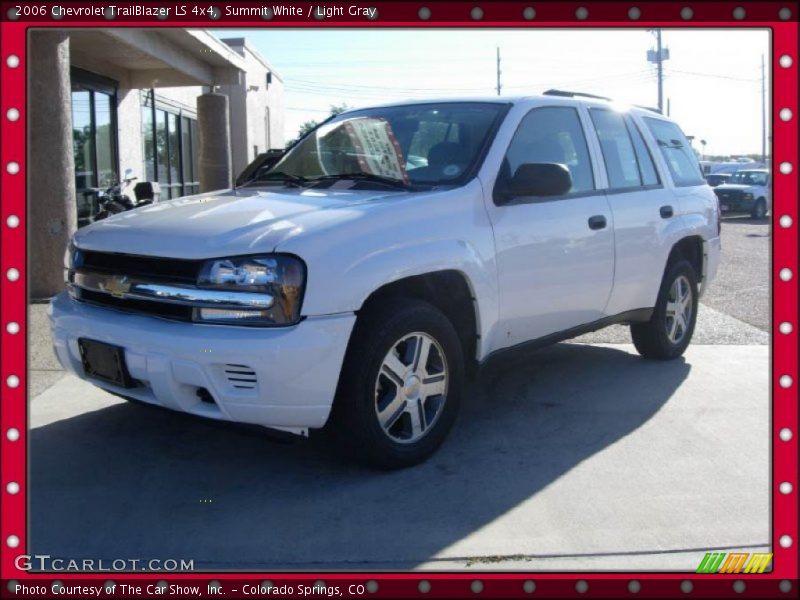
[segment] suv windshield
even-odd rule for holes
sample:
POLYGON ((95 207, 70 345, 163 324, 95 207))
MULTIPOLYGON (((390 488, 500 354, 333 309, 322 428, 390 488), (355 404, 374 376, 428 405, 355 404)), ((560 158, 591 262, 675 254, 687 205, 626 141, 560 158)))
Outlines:
POLYGON ((359 110, 343 114, 317 128, 290 150, 285 157, 270 169, 259 174, 256 181, 301 182, 306 185, 325 180, 351 179, 357 182, 411 188, 419 184, 427 186, 460 184, 471 176, 497 120, 507 105, 496 103, 458 102, 454 103, 421 104, 359 110))
POLYGON ((759 171, 738 171, 731 176, 727 183, 749 185, 766 185, 767 181, 767 173, 759 171))

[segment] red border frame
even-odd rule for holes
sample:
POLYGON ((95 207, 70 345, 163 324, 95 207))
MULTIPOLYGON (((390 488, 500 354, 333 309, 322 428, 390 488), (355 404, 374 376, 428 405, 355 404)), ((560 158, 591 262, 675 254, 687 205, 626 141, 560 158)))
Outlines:
MULTIPOLYGON (((0 344, 2 400, 0 406, 2 473, 0 532, 0 597, 16 597, 6 589, 10 579, 29 585, 97 585, 108 580, 142 586, 161 581, 202 587, 215 580, 224 584, 227 598, 240 597, 229 590, 268 579, 276 585, 309 586, 320 580, 340 587, 344 595, 351 584, 377 583, 377 589, 364 595, 375 597, 458 597, 475 595, 474 582, 481 581, 481 595, 489 597, 618 597, 635 594, 628 587, 632 581, 638 582, 641 597, 798 597, 798 393, 797 285, 798 247, 797 225, 798 153, 798 2, 596 2, 448 2, 444 1, 324 3, 328 6, 377 6, 380 14, 375 21, 355 20, 347 16, 321 21, 287 17, 266 19, 222 16, 217 20, 191 13, 191 7, 232 6, 228 3, 201 1, 190 4, 187 17, 166 20, 119 17, 110 22, 101 15, 89 18, 20 17, 11 21, 6 14, 17 3, 0 1, 0 55, 0 131, 1 233, 0 250, 0 344), (26 549, 27 515, 27 421, 26 168, 26 34, 28 27, 107 27, 112 24, 121 26, 290 27, 639 27, 769 27, 772 32, 772 120, 774 178, 772 359, 773 463, 773 572, 761 575, 696 575, 692 573, 429 573, 269 574, 83 573, 31 574, 14 568, 14 558, 26 549), (776 116, 783 107, 792 110, 792 119, 786 123, 776 116), (781 494, 779 484, 788 481, 793 485, 790 494, 781 494), (481 20, 472 19, 471 10, 478 5, 484 12, 481 20), (535 7, 535 19, 524 19, 523 8, 535 7), (12 495, 5 489, 9 482, 19 483, 19 492, 12 495), (684 21, 680 11, 687 6, 693 10, 692 18, 684 21), (16 122, 6 118, 10 107, 20 111, 16 122), (13 161, 19 163, 19 172, 11 175, 6 166, 13 161), (423 7, 430 9, 430 18, 422 21, 418 11, 423 7), (524 591, 525 581, 535 581, 535 593, 524 591), (13 282, 7 276, 9 269, 17 269, 20 277, 13 282), (11 54, 20 58, 14 69, 6 61, 11 54), (789 334, 778 330, 781 322, 792 324, 789 334), (636 21, 627 12, 634 6, 641 11, 636 21), (17 536, 19 543, 14 549, 8 545, 9 536, 17 536), (778 381, 785 375, 792 377, 788 389, 778 381), (6 328, 9 323, 18 323, 19 331, 13 334, 6 328), (790 9, 790 19, 780 19, 780 9, 790 9), (791 538, 791 546, 784 548, 780 541, 785 535, 791 538), (578 7, 589 11, 583 20, 576 16, 578 7), (789 174, 780 172, 782 162, 792 165, 789 174), (745 9, 744 18, 734 18, 735 8, 745 9), (780 278, 785 269, 792 271, 790 282, 780 278), (7 435, 12 428, 20 433, 14 442, 7 435), (782 429, 793 433, 789 441, 781 439, 782 429), (782 56, 790 56, 791 66, 781 66, 782 56), (17 376, 19 384, 11 388, 8 377, 17 376), (19 219, 16 228, 7 220, 14 215, 19 219), (683 591, 687 581, 691 583, 691 592, 683 591)), ((91 6, 102 8, 106 3, 62 2, 36 2, 36 6, 91 6)), ((255 7, 272 4, 248 1, 236 5, 255 7)), ((308 7, 309 2, 284 2, 280 4, 308 7)), ((157 2, 171 7, 179 3, 157 2)))

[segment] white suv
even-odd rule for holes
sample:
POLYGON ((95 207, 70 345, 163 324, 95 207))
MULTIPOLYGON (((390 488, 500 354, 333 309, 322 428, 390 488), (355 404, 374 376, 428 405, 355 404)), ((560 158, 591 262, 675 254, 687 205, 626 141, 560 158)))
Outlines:
POLYGON ((402 467, 422 461, 441 444, 457 416, 465 375, 507 349, 562 340, 615 323, 629 323, 636 348, 646 358, 669 359, 681 355, 692 337, 700 294, 714 277, 719 257, 719 214, 716 200, 683 133, 675 123, 651 110, 624 107, 574 94, 553 92, 537 97, 421 102, 354 110, 330 119, 298 142, 276 165, 255 171, 254 179, 236 189, 182 198, 126 212, 79 230, 67 254, 67 291, 53 299, 50 313, 56 353, 66 369, 119 396, 211 418, 256 424, 303 435, 323 426, 357 458, 385 467, 402 467))

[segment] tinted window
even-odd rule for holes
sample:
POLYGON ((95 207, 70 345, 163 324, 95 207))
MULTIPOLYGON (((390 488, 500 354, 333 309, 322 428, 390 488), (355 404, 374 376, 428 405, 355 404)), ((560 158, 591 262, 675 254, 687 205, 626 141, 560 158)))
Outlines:
POLYGON ((640 172, 644 185, 658 185, 660 182, 652 157, 636 124, 628 116, 625 119, 638 161, 640 172))
POLYGON ((565 165, 570 171, 572 182, 571 193, 594 190, 594 183, 589 154, 583 130, 576 109, 569 107, 544 107, 534 109, 523 118, 508 148, 498 180, 500 185, 513 175, 521 164, 530 163, 557 163, 565 165))
POLYGON ((621 113, 605 110, 591 109, 590 113, 599 139, 608 176, 610 188, 623 188, 638 187, 642 185, 642 180, 634 147, 621 113))
POLYGON ((673 123, 657 119, 646 117, 644 120, 656 141, 658 146, 661 151, 674 182, 677 186, 700 185, 704 183, 699 162, 692 149, 688 140, 678 126, 673 123))

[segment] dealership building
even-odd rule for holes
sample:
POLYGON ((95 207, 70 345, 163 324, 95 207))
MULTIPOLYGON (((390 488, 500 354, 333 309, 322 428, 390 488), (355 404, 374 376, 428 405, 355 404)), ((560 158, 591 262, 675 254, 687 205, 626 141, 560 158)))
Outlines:
POLYGON ((220 39, 205 30, 170 28, 148 29, 105 28, 93 29, 34 30, 29 34, 27 63, 28 85, 28 220, 30 297, 49 297, 63 288, 62 259, 68 240, 77 227, 90 223, 98 208, 93 188, 109 186, 130 168, 140 181, 157 181, 161 200, 229 187, 234 179, 259 152, 284 147, 283 118, 283 83, 279 74, 244 38, 220 39))

